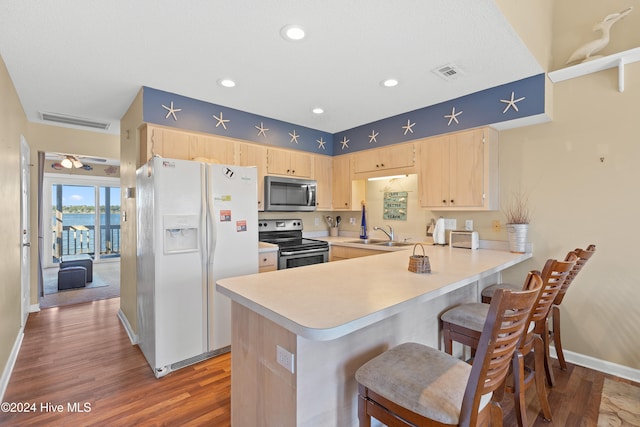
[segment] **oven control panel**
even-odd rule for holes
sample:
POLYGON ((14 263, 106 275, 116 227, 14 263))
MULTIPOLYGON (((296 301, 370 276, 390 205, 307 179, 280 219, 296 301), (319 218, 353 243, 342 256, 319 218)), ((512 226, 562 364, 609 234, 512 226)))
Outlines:
POLYGON ((258 222, 258 231, 261 232, 286 231, 299 231, 303 230, 303 224, 301 219, 260 219, 258 222))

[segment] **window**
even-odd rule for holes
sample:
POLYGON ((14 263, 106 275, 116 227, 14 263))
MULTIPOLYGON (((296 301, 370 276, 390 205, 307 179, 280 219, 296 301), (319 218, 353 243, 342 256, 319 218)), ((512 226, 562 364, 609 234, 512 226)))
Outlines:
POLYGON ((119 257, 120 247, 120 194, 119 179, 103 178, 71 178, 52 175, 44 178, 44 223, 50 225, 45 231, 45 259, 50 260, 51 265, 58 264, 63 255, 90 254, 96 262, 106 259, 119 257))

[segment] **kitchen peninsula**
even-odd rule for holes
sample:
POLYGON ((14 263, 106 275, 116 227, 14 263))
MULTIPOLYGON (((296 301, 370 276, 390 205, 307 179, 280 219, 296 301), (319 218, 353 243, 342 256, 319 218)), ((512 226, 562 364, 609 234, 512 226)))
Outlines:
POLYGON ((471 250, 446 247, 424 246, 433 272, 429 274, 418 274, 407 271, 411 250, 388 252, 366 257, 220 280, 216 289, 232 299, 232 423, 233 427, 258 426, 357 426, 357 387, 353 374, 365 362, 393 346, 406 341, 414 341, 440 348, 439 314, 455 304, 478 300, 480 290, 499 279, 501 271, 531 257, 531 253, 519 254, 490 249, 471 250))

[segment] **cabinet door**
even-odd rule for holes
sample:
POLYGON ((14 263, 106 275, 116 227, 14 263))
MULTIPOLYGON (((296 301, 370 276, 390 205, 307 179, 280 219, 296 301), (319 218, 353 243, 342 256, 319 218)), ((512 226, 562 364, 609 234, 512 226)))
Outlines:
POLYGON ((189 153, 190 159, 202 158, 215 163, 234 165, 235 161, 235 142, 219 137, 211 137, 200 135, 194 135, 190 141, 189 153))
POLYGON ((351 181, 350 158, 349 156, 341 156, 333 158, 333 169, 332 192, 332 203, 333 209, 351 209, 351 181))
POLYGON ((367 150, 359 152, 353 155, 353 159, 354 173, 359 173, 371 171, 378 170, 380 169, 383 162, 380 159, 380 152, 377 148, 372 150, 367 150))
POLYGON ((387 147, 359 152, 354 155, 354 174, 374 171, 412 167, 415 165, 415 155, 414 144, 399 144, 401 145, 387 147))
POLYGON ((289 176, 293 177, 308 178, 311 176, 311 155, 303 152, 275 149, 268 149, 267 156, 267 168, 268 174, 289 176))
POLYGON ((168 158, 188 160, 189 158, 189 146, 191 135, 182 131, 176 131, 165 129, 155 128, 151 127, 150 130, 150 151, 155 154, 168 158))
POLYGON ((311 155, 307 153, 294 151, 289 152, 290 161, 290 165, 291 175, 302 178, 310 178, 312 174, 311 173, 312 168, 311 167, 312 160, 311 155))
POLYGON ((241 166, 257 166, 258 184, 258 199, 257 203, 259 212, 264 210, 264 178, 267 168, 267 148, 253 144, 239 143, 239 161, 241 166))
POLYGON ((426 139, 421 143, 419 148, 420 154, 419 190, 421 206, 430 208, 447 207, 449 206, 449 142, 447 136, 426 139))
POLYGON ((267 174, 284 175, 289 176, 291 171, 290 162, 290 157, 288 153, 283 150, 271 149, 267 149, 267 174))
POLYGON ((449 191, 450 201, 450 206, 455 207, 482 207, 484 202, 484 178, 485 174, 484 165, 484 154, 483 133, 482 129, 468 132, 464 132, 450 136, 450 187, 449 191))
POLYGON ((314 156, 314 178, 317 182, 317 192, 316 196, 317 200, 317 208, 321 210, 330 210, 332 205, 332 176, 333 166, 331 157, 319 155, 314 156))

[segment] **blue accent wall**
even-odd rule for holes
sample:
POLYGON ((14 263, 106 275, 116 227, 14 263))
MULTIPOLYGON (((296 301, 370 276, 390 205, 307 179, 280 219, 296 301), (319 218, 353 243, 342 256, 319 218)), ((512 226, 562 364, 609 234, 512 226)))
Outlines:
POLYGON ((333 155, 333 137, 331 133, 313 129, 246 112, 143 86, 143 121, 149 123, 229 137, 284 148, 301 150, 318 154, 333 155), (170 107, 173 101, 173 109, 181 109, 175 112, 176 119, 170 114, 168 109, 162 106, 170 107), (262 135, 256 126, 268 129, 262 135), (215 117, 225 120, 224 127, 215 117), (290 134, 297 135, 297 144, 293 139, 290 134), (323 148, 318 141, 324 141, 323 148))
POLYGON ((544 113, 545 74, 535 76, 503 85, 427 107, 405 113, 334 134, 334 155, 344 154, 437 135, 455 132, 544 113), (504 113, 507 103, 500 100, 510 100, 513 91, 515 100, 524 97, 521 101, 515 103, 518 112, 512 106, 504 113), (454 107, 458 122, 445 116, 452 115, 454 107), (343 148, 342 143, 346 138, 348 147, 343 148), (370 139, 377 132, 375 143, 370 139), (405 128, 412 124, 411 130, 405 128))
POLYGON ((333 134, 230 108, 147 87, 143 87, 143 122, 224 136, 282 148, 295 149, 318 154, 335 155, 344 154, 477 127, 485 126, 544 113, 545 74, 534 76, 412 111, 333 134), (175 119, 169 110, 173 102, 175 119), (261 134, 259 128, 269 129, 261 134), (508 102, 513 98, 514 102, 510 106, 508 102))

